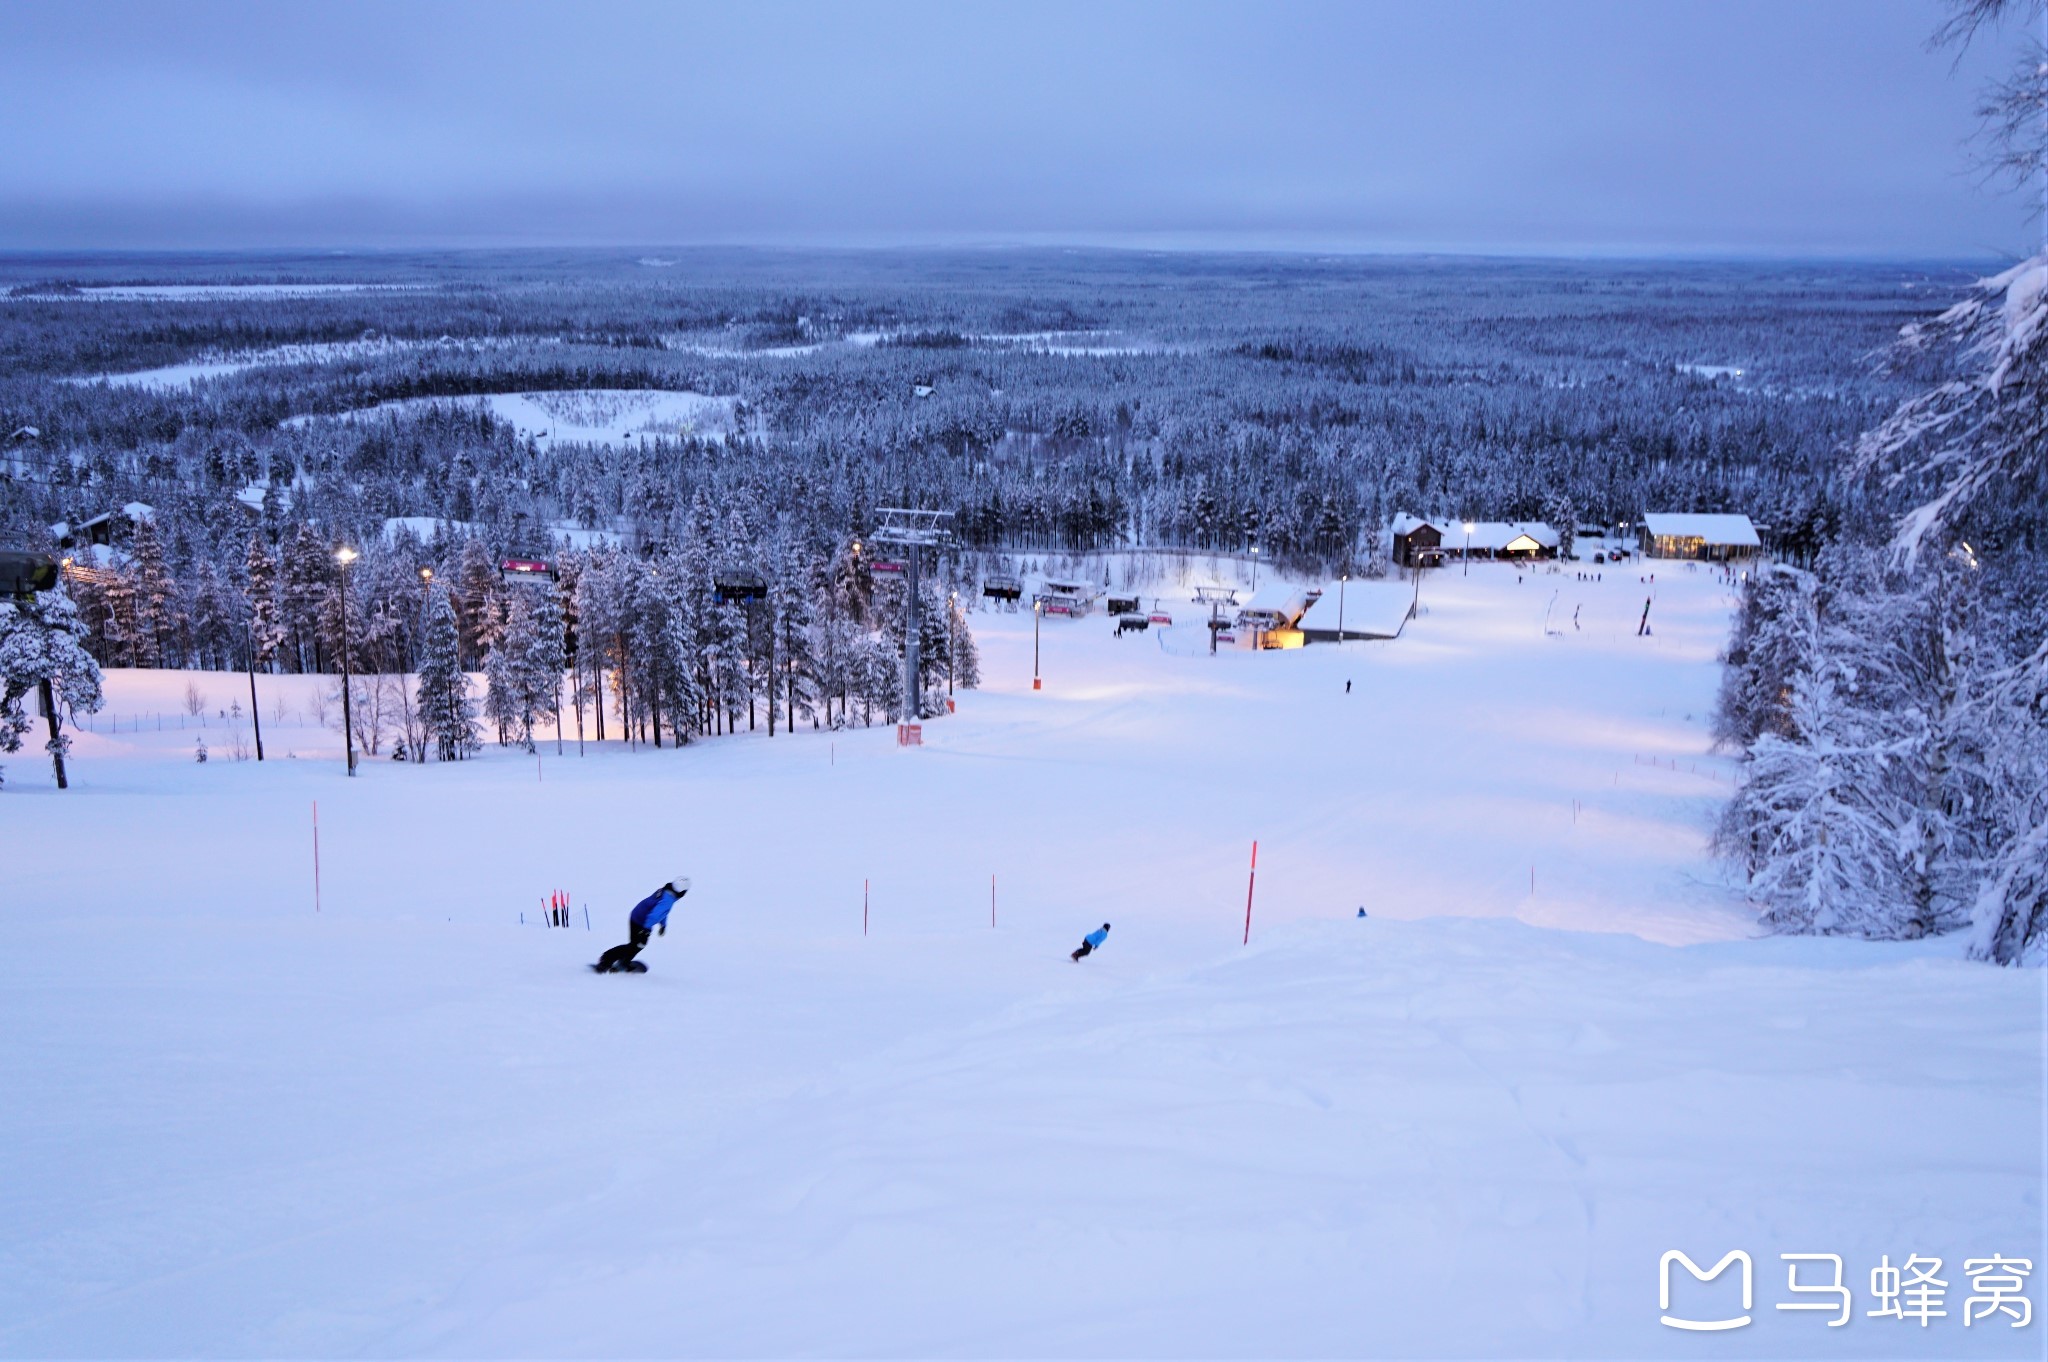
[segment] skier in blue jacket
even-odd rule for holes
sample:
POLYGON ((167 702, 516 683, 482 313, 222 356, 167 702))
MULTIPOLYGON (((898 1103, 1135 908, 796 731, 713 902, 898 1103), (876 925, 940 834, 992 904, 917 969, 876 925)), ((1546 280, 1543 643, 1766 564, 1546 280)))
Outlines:
POLYGON ((1084 938, 1082 944, 1070 957, 1076 962, 1102 947, 1111 928, 1109 923, 1105 922, 1098 930, 1090 932, 1084 938))
POLYGON ((626 969, 655 934, 665 935, 666 921, 672 908, 689 890, 691 883, 688 877, 676 877, 639 902, 629 914, 629 942, 606 951, 596 966, 599 972, 618 972, 626 969))

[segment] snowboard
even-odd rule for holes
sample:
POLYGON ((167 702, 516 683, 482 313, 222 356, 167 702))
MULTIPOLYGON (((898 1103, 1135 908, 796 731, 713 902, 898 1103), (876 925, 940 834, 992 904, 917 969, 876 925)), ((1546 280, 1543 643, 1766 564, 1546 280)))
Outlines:
POLYGON ((647 967, 644 963, 637 960, 630 960, 614 966, 608 966, 594 962, 589 967, 593 972, 602 973, 626 973, 643 974, 647 972, 647 967))

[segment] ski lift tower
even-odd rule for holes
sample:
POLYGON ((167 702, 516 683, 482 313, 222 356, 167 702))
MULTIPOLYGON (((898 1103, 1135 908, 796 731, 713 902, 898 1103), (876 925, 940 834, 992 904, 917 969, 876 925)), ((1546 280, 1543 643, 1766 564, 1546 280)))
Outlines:
POLYGON ((927 548, 939 549, 952 543, 952 512, 904 508, 876 508, 882 522, 868 537, 874 542, 899 546, 904 550, 906 582, 904 680, 906 711, 903 722, 916 723, 921 720, 919 661, 921 552, 927 548))
POLYGON ((1197 585, 1195 589, 1195 603, 1209 605, 1210 615, 1206 622, 1209 633, 1209 651, 1212 656, 1216 653, 1218 634, 1230 625, 1222 616, 1222 609, 1227 606, 1234 612, 1238 605, 1235 587, 1197 585))

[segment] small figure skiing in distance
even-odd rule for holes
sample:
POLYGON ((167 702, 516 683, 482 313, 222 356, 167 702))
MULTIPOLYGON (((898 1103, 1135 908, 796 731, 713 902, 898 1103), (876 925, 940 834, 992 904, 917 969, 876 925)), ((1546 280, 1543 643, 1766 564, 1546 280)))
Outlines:
POLYGON ((1071 958, 1077 962, 1082 958, 1093 953, 1103 945, 1110 930, 1110 924, 1105 922, 1100 928, 1087 934, 1079 948, 1072 953, 1071 958))
POLYGON ((618 972, 644 973, 647 967, 635 958, 656 934, 665 935, 666 921, 672 908, 691 888, 689 877, 678 877, 666 883, 635 906, 629 917, 629 942, 607 950, 591 968, 599 973, 618 972))

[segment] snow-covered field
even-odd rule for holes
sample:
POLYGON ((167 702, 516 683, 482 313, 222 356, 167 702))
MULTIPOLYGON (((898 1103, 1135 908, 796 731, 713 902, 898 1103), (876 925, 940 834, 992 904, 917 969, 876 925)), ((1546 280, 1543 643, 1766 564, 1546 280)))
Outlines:
MULTIPOLYGON (((1963 962, 1957 945, 1765 940, 1704 842, 1733 770, 1705 736, 1731 594, 1708 572, 1660 571, 1649 639, 1634 635, 1647 587, 1629 567, 1595 583, 1486 565, 1432 574, 1400 640, 1215 657, 1091 619, 1044 624, 1037 693, 1030 614, 976 615, 987 684, 905 750, 887 729, 714 740, 685 750, 513 753, 425 769, 372 760, 349 782, 308 678, 262 678, 267 762, 232 761, 218 718, 247 680, 202 676, 212 761, 195 763, 182 673, 118 675, 63 795, 24 752, 1 793, 0 1355, 2039 1356, 2042 1323, 1961 1322, 1965 1257, 2042 1257, 2042 978, 1963 962), (1740 1248, 1756 1262, 1753 1323, 1718 1335, 1661 1326, 1657 1260, 1675 1247, 1705 1266, 1740 1248), (682 872, 697 882, 640 978, 588 974, 635 898, 682 872), (1949 1314, 1925 1328, 1866 1316, 1870 1268, 1917 1253, 1945 1259, 1949 1314), (1842 1254, 1856 1313, 1847 1328, 1789 1311, 1782 1252, 1842 1254), (575 895, 572 931, 532 925, 553 889, 575 895), (1065 953, 1107 919, 1108 947, 1076 966, 1065 953), (1242 945, 1251 841, 1260 845, 1250 945, 1242 945), (319 802, 320 911, 314 912, 313 803, 319 802)), ((1675 1288, 1671 1314, 1734 1314, 1727 1278, 1675 1288)))
POLYGON ((308 415, 289 418, 284 424, 294 426, 320 421, 378 419, 433 405, 473 405, 486 407, 498 418, 544 447, 556 441, 596 444, 626 444, 639 438, 691 436, 720 439, 730 431, 735 399, 680 391, 628 389, 584 389, 491 395, 470 399, 417 398, 392 401, 335 417, 308 415))
POLYGON ((241 283, 126 285, 88 285, 74 291, 10 295, 0 291, 0 300, 11 296, 30 301, 163 301, 167 302, 272 299, 370 292, 398 292, 422 289, 426 285, 327 282, 323 283, 241 283))
POLYGON ((158 391, 177 391, 205 379, 225 377, 258 367, 311 365, 364 360, 419 351, 474 353, 506 347, 507 341, 488 338, 442 338, 430 341, 373 335, 353 341, 291 344, 225 352, 209 352, 178 364, 143 370, 87 376, 69 380, 78 383, 105 382, 116 387, 135 387, 158 391))

